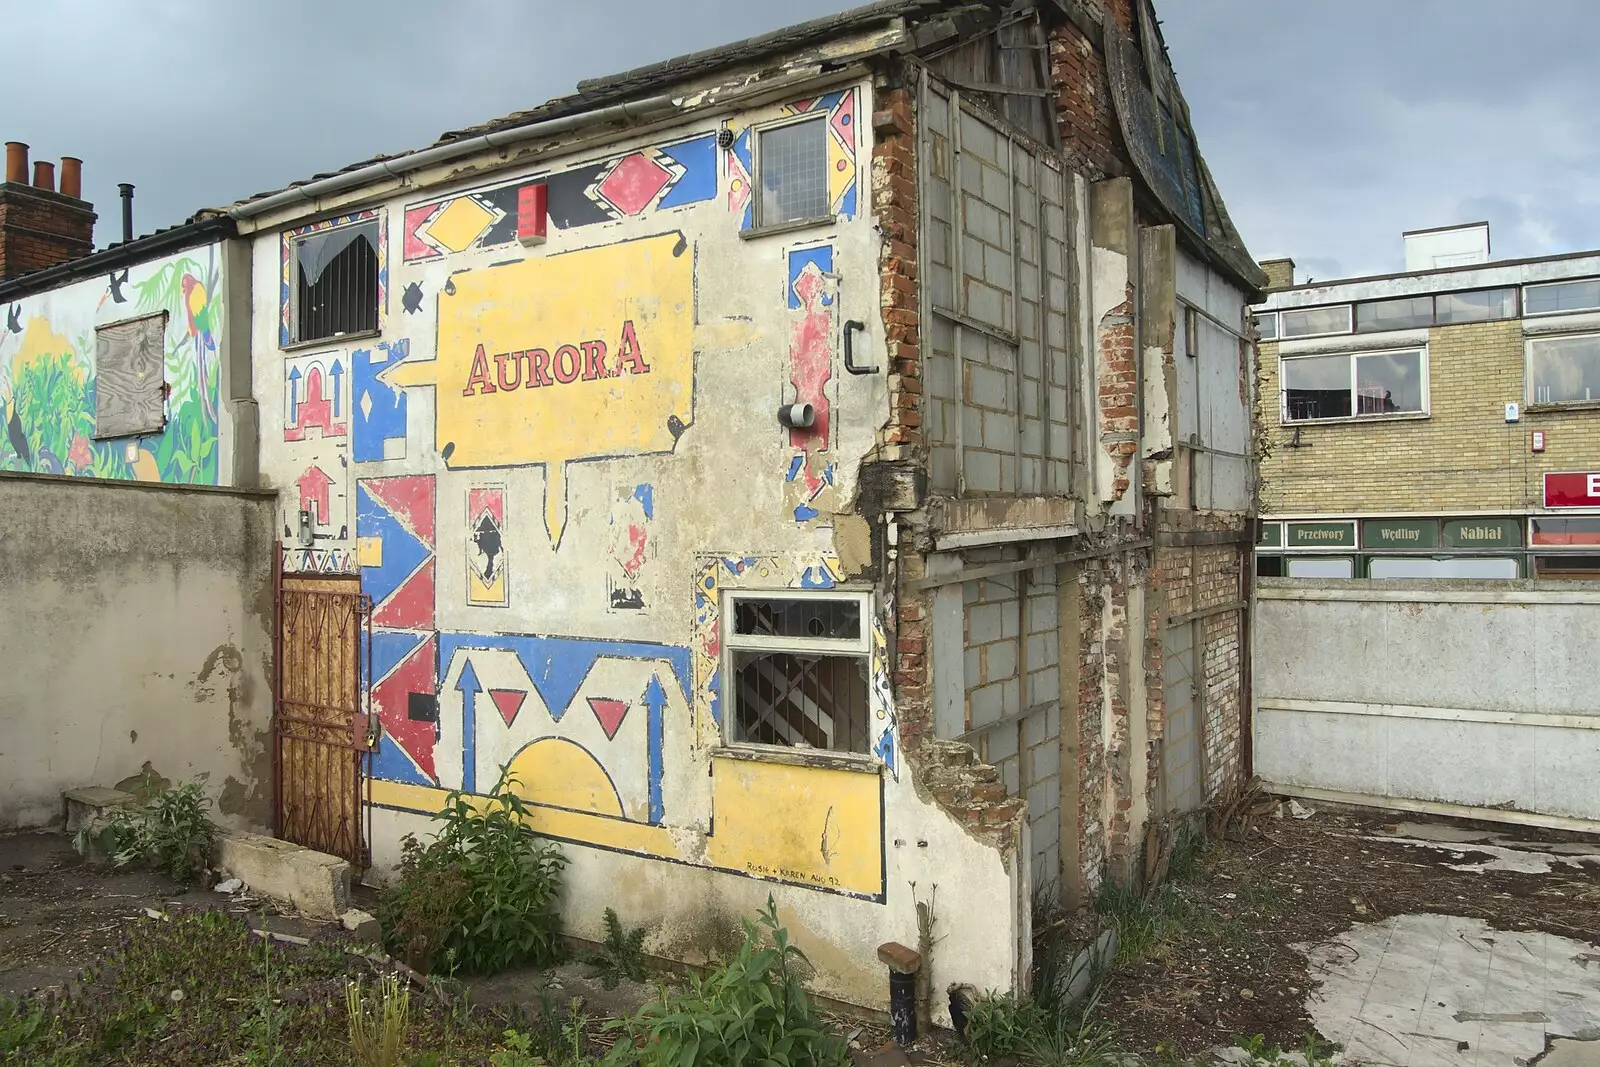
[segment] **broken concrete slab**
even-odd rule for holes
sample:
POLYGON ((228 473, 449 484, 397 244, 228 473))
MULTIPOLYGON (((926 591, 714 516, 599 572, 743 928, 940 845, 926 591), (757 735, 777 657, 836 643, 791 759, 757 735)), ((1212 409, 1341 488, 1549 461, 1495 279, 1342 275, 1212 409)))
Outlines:
POLYGON ((340 916, 340 921, 346 930, 354 934, 358 939, 376 944, 381 941, 381 928, 377 919, 369 913, 359 909, 349 909, 340 916))
POLYGON ((1541 1054, 1552 1039, 1600 1034, 1600 971, 1583 964, 1586 943, 1542 932, 1497 930, 1479 919, 1421 912, 1360 925, 1308 950, 1312 971, 1322 984, 1307 1000, 1307 1009, 1322 1036, 1343 1046, 1345 1062, 1442 1067, 1518 1067, 1541 1054))
POLYGON ((98 786, 87 786, 62 792, 63 808, 63 818, 66 832, 71 835, 83 826, 106 818, 118 811, 137 807, 137 799, 131 794, 120 790, 98 786))
POLYGON ((349 908, 351 870, 347 861, 282 840, 240 831, 221 831, 216 839, 214 867, 240 879, 258 894, 291 903, 304 914, 313 918, 335 920, 349 908))

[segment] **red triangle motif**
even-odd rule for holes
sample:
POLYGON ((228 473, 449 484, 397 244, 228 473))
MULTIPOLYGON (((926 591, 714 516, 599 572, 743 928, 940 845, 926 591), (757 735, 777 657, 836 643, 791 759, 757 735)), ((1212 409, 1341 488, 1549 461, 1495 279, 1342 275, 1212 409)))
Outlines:
POLYGON ((373 619, 374 626, 402 629, 433 629, 435 616, 435 559, 430 558, 382 604, 375 609, 373 619))
POLYGON ((489 689, 489 695, 499 711, 507 726, 511 726, 526 697, 526 692, 514 690, 489 689))
POLYGON ((608 739, 613 741, 630 707, 627 702, 610 698, 588 697, 588 702, 608 739))

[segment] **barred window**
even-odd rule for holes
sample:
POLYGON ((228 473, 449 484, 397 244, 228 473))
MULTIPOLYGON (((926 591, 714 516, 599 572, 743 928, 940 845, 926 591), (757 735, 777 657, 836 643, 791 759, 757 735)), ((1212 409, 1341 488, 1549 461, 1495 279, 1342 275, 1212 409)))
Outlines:
POLYGON ((375 220, 320 230, 295 239, 291 244, 294 306, 292 343, 332 339, 344 334, 373 332, 379 328, 379 223, 375 220))

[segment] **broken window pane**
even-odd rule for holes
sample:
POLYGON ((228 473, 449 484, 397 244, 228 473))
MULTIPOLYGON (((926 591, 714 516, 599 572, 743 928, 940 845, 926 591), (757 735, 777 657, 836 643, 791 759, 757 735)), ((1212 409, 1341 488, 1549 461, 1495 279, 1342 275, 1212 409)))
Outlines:
POLYGON ((757 162, 761 192, 757 224, 769 226, 792 221, 821 218, 829 215, 827 156, 827 133, 824 118, 819 118, 765 130, 760 133, 757 162))
POLYGON ((1532 380, 1531 401, 1536 404, 1573 403, 1600 399, 1600 334, 1583 336, 1546 338, 1529 341, 1529 370, 1532 380))
POLYGON ((869 752, 869 692, 865 656, 814 655, 795 652, 736 651, 733 655, 734 679, 734 740, 773 745, 864 753, 869 752))
POLYGON ((295 340, 302 342, 331 338, 342 334, 375 331, 378 327, 379 224, 376 220, 324 230, 294 241, 296 285, 295 302, 295 340))

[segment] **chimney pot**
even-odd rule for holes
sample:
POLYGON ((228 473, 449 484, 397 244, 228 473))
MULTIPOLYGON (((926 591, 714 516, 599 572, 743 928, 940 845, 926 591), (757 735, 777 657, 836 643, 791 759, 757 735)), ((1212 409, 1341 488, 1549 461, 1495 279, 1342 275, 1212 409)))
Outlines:
POLYGON ((27 183, 29 147, 26 143, 18 142, 5 142, 6 157, 5 181, 23 184, 27 183))
POLYGON ((45 161, 36 161, 33 165, 33 187, 40 189, 54 191, 55 185, 55 164, 45 161))
POLYGON ((81 199, 82 189, 82 160, 76 157, 69 157, 61 158, 60 181, 60 192, 64 195, 77 199, 81 199))

